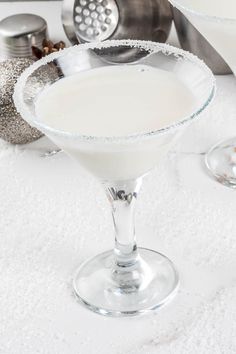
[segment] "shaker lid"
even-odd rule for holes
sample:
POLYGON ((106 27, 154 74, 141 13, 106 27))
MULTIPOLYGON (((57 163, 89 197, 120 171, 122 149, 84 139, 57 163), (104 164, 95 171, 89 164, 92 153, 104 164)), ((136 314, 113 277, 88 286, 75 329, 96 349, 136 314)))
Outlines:
POLYGON ((43 38, 47 38, 47 24, 45 20, 41 17, 33 14, 17 14, 8 17, 0 21, 0 53, 1 57, 5 58, 20 57, 29 57, 32 55, 31 46, 33 45, 39 47, 43 46, 42 45, 43 38))

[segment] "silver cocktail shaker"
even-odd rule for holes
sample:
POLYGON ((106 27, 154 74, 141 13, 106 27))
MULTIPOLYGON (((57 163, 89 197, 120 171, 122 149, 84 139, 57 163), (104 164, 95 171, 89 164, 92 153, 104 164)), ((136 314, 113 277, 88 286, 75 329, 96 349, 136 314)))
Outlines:
POLYGON ((172 14, 168 0, 80 0, 63 0, 62 19, 65 32, 72 44, 84 42, 101 41, 109 39, 139 39, 163 42, 167 40, 170 31, 172 20, 172 14))
POLYGON ((41 17, 33 14, 18 14, 7 17, 0 22, 0 57, 6 59, 17 57, 32 57, 32 51, 31 46, 41 47, 43 39, 47 38, 47 24, 45 20, 41 17))

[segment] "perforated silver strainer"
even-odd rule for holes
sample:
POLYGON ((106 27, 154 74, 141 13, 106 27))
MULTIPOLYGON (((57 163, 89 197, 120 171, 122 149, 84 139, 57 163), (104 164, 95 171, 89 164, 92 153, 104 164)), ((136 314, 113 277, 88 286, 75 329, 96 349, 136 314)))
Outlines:
POLYGON ((77 5, 74 9, 75 26, 78 37, 83 39, 85 41, 92 41, 97 40, 101 41, 111 36, 115 30, 118 24, 119 14, 117 6, 114 0, 79 0, 77 5))
POLYGON ((63 0, 62 20, 65 31, 72 44, 80 42, 84 42, 101 41, 109 39, 139 39, 165 42, 168 36, 171 26, 172 16, 168 0, 80 0, 63 0))

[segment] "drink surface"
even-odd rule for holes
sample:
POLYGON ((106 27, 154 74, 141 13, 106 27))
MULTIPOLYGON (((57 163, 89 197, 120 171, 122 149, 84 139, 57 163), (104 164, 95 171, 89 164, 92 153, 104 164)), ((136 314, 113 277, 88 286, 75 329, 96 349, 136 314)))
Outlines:
POLYGON ((180 3, 188 8, 211 16, 215 16, 219 17, 226 18, 236 19, 236 1, 234 0, 227 0, 223 1, 217 0, 184 0, 180 1, 180 3))
POLYGON ((157 130, 172 124, 190 115, 193 111, 195 99, 189 88, 173 73, 143 65, 116 65, 90 70, 60 80, 45 90, 38 98, 36 104, 36 113, 39 120, 50 127, 75 134, 102 137, 107 136, 112 137, 125 136, 137 133, 145 133, 157 130))

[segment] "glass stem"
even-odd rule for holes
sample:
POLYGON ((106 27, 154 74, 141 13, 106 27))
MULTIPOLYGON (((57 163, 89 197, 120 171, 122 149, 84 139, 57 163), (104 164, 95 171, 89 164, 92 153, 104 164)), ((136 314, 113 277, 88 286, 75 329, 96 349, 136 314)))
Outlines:
POLYGON ((134 221, 134 210, 138 193, 142 183, 142 177, 136 180, 111 183, 108 182, 104 183, 107 196, 112 206, 112 216, 114 225, 115 235, 114 260, 113 279, 118 283, 120 287, 133 288, 139 286, 140 282, 140 260, 136 243, 136 239, 134 221))

